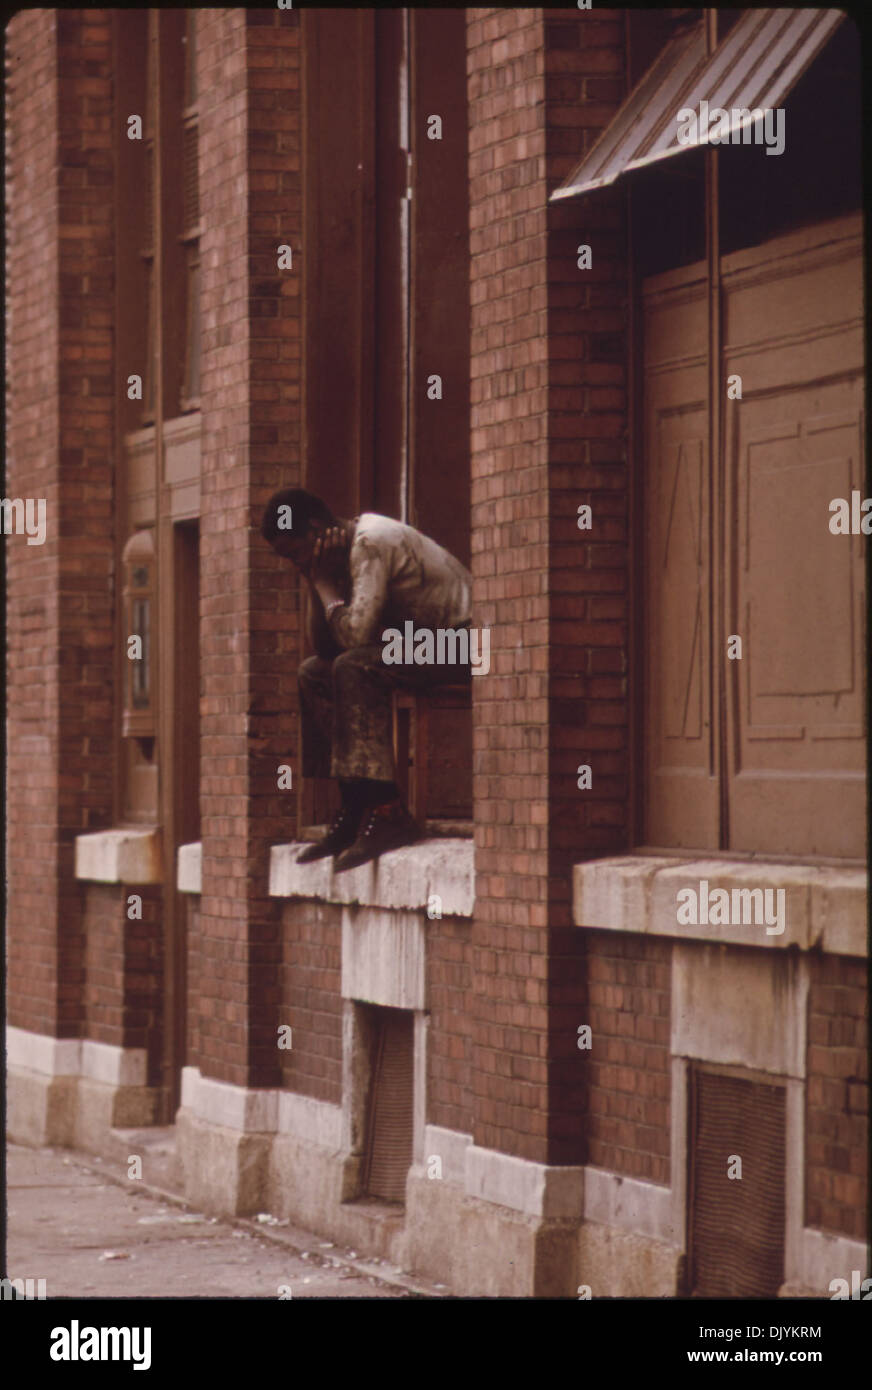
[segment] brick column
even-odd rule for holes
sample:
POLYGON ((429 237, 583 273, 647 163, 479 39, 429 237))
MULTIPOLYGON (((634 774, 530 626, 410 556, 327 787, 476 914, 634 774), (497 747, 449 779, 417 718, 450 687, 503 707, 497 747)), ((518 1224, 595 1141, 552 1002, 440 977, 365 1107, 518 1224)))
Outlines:
POLYGON ((198 1063, 204 1075, 246 1087, 279 1084, 277 1037, 281 951, 277 905, 267 897, 270 845, 293 837, 296 792, 277 790, 277 768, 286 762, 296 770, 296 670, 299 658, 297 588, 288 565, 275 558, 258 534, 263 507, 274 489, 300 482, 300 332, 299 17, 297 11, 200 10, 198 20, 203 301, 201 584, 201 787, 203 887, 196 954, 198 965, 198 1063), (278 270, 278 247, 292 246, 293 270, 278 270))
POLYGON ((472 343, 472 557, 476 625, 491 628, 492 672, 474 683, 474 779, 477 883, 473 944, 473 1136, 476 1144, 547 1164, 583 1163, 585 1098, 575 1029, 585 1021, 583 942, 570 917, 571 863, 625 843, 628 716, 626 705, 626 488, 622 200, 611 194, 583 207, 550 208, 546 199, 616 109, 623 92, 622 14, 523 10, 468 10, 472 343), (583 241, 594 247, 594 272, 579 271, 575 247, 583 241), (575 768, 587 761, 593 768, 593 790, 578 790, 575 768), (577 529, 577 506, 593 506, 593 530, 577 529))
POLYGON ((75 835, 112 824, 113 562, 113 433, 112 330, 113 298, 111 17, 109 12, 45 10, 16 14, 8 28, 7 263, 8 302, 7 379, 8 440, 5 497, 46 500, 46 543, 30 546, 23 535, 5 538, 8 585, 8 1021, 11 1026, 56 1038, 80 1037, 84 1004, 83 892, 73 875, 75 835))

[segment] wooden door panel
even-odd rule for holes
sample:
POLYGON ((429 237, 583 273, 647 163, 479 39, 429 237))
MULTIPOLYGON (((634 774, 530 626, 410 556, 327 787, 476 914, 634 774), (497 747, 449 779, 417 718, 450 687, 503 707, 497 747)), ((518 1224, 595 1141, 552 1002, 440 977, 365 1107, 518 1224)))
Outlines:
POLYGON ((731 483, 736 492, 737 526, 731 631, 743 636, 743 657, 729 673, 733 729, 730 764, 730 848, 861 857, 865 842, 863 712, 863 582, 862 537, 830 535, 828 502, 858 486, 862 465, 861 379, 851 381, 744 401, 736 422, 731 483))
POLYGON ((648 784, 645 840, 649 843, 716 848, 718 843, 718 802, 713 731, 710 650, 711 553, 710 536, 710 492, 704 369, 698 366, 662 372, 651 379, 646 420, 646 611, 645 634, 647 706, 646 733, 648 784))
POLYGON ((733 340, 724 373, 742 376, 743 399, 728 404, 725 458, 729 537, 728 631, 743 637, 742 660, 728 662, 728 754, 729 849, 860 858, 865 853, 864 638, 863 536, 833 536, 829 530, 829 502, 863 487, 863 350, 858 321, 863 298, 859 253, 850 262, 825 250, 794 258, 787 273, 775 263, 772 272, 787 283, 761 303, 756 323, 748 308, 749 285, 728 286, 726 317, 733 327, 733 340), (743 348, 736 339, 738 324, 753 343, 743 348), (777 317, 762 313, 770 299, 780 305, 777 317), (740 315, 729 306, 732 297, 747 301, 740 315), (811 315, 818 332, 807 332, 811 315))

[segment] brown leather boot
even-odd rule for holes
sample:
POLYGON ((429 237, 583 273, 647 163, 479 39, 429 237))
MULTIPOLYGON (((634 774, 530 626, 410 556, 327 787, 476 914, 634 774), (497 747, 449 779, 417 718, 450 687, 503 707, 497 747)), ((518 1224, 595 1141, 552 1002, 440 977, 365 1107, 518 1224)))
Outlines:
POLYGON ((365 814, 356 838, 349 848, 339 855, 334 866, 334 872, 339 872, 359 866, 372 860, 385 852, 411 844, 421 838, 421 832, 417 823, 399 801, 369 808, 365 814))
POLYGON ((309 845, 298 854, 296 863, 309 863, 334 854, 338 854, 353 844, 365 812, 360 809, 353 810, 346 806, 342 806, 333 819, 326 833, 321 840, 309 845))

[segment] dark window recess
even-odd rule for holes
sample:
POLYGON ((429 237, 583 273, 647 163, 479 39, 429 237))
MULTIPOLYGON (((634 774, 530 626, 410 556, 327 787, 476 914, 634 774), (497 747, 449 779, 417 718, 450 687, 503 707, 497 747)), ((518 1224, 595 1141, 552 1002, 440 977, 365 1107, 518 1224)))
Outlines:
POLYGON ((843 215, 860 208, 862 179, 861 133, 863 128, 859 31, 846 18, 787 98, 783 113, 784 150, 780 155, 767 154, 766 144, 719 145, 721 253, 725 255, 804 226, 843 215))
POLYGON ((692 150, 635 172, 628 178, 633 236, 637 264, 642 278, 702 261, 706 255, 705 202, 705 150, 692 150))
POLYGON ((386 1008, 374 1008, 373 1066, 369 1101, 363 1187, 368 1196, 399 1203, 404 1203, 406 1178, 412 1159, 413 1119, 413 1065, 414 1049, 413 1016, 409 1011, 386 1008))
POLYGON ((196 226, 199 221, 198 143, 198 126, 194 123, 189 123, 184 127, 183 146, 183 161, 184 205, 183 220, 186 233, 196 226))
POLYGON ((783 1086, 744 1080, 695 1068, 691 1073, 689 1141, 689 1278, 692 1297, 744 1297, 775 1298, 783 1281, 785 1186, 785 1092, 783 1086), (741 1157, 741 1178, 728 1176, 731 1157, 741 1157))

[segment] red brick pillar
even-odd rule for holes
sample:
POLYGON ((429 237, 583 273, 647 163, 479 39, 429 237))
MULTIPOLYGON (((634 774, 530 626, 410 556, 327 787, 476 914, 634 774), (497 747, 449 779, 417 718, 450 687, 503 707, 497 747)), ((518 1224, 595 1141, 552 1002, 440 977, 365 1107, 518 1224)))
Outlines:
POLYGON ((616 109, 623 92, 623 14, 614 11, 468 10, 468 67, 470 99, 472 558, 476 625, 491 629, 491 674, 474 681, 474 779, 477 883, 473 943, 473 1133, 475 1144, 547 1164, 583 1163, 585 1094, 575 1031, 585 1021, 583 936, 570 922, 571 864, 626 844, 626 631, 625 276, 621 196, 549 208, 548 197, 616 109), (578 270, 576 246, 592 244, 594 272, 578 270), (593 505, 593 530, 578 530, 576 509, 584 502, 593 505), (576 768, 583 762, 593 766, 593 790, 578 790, 576 768))
POLYGON ((293 10, 202 9, 198 15, 203 300, 201 572, 201 789, 203 881, 197 954, 199 1065, 204 1075, 247 1087, 279 1084, 277 1039, 281 949, 279 915, 268 895, 269 846, 294 837, 295 792, 277 788, 279 764, 296 766, 296 671, 299 659, 297 589, 288 565, 275 558, 258 533, 263 507, 274 489, 300 483, 300 309, 301 213, 299 158, 299 15, 293 10), (293 269, 278 270, 279 246, 292 247, 293 269))
POLYGON ((39 10, 18 12, 8 27, 7 261, 9 314, 7 348, 7 468, 4 498, 46 499, 46 542, 32 545, 21 534, 5 537, 8 592, 8 1022, 12 1027, 55 1038, 80 1037, 84 1010, 83 891, 74 878, 74 841, 78 833, 110 826, 112 817, 113 559, 113 297, 111 16, 109 12, 39 10))

